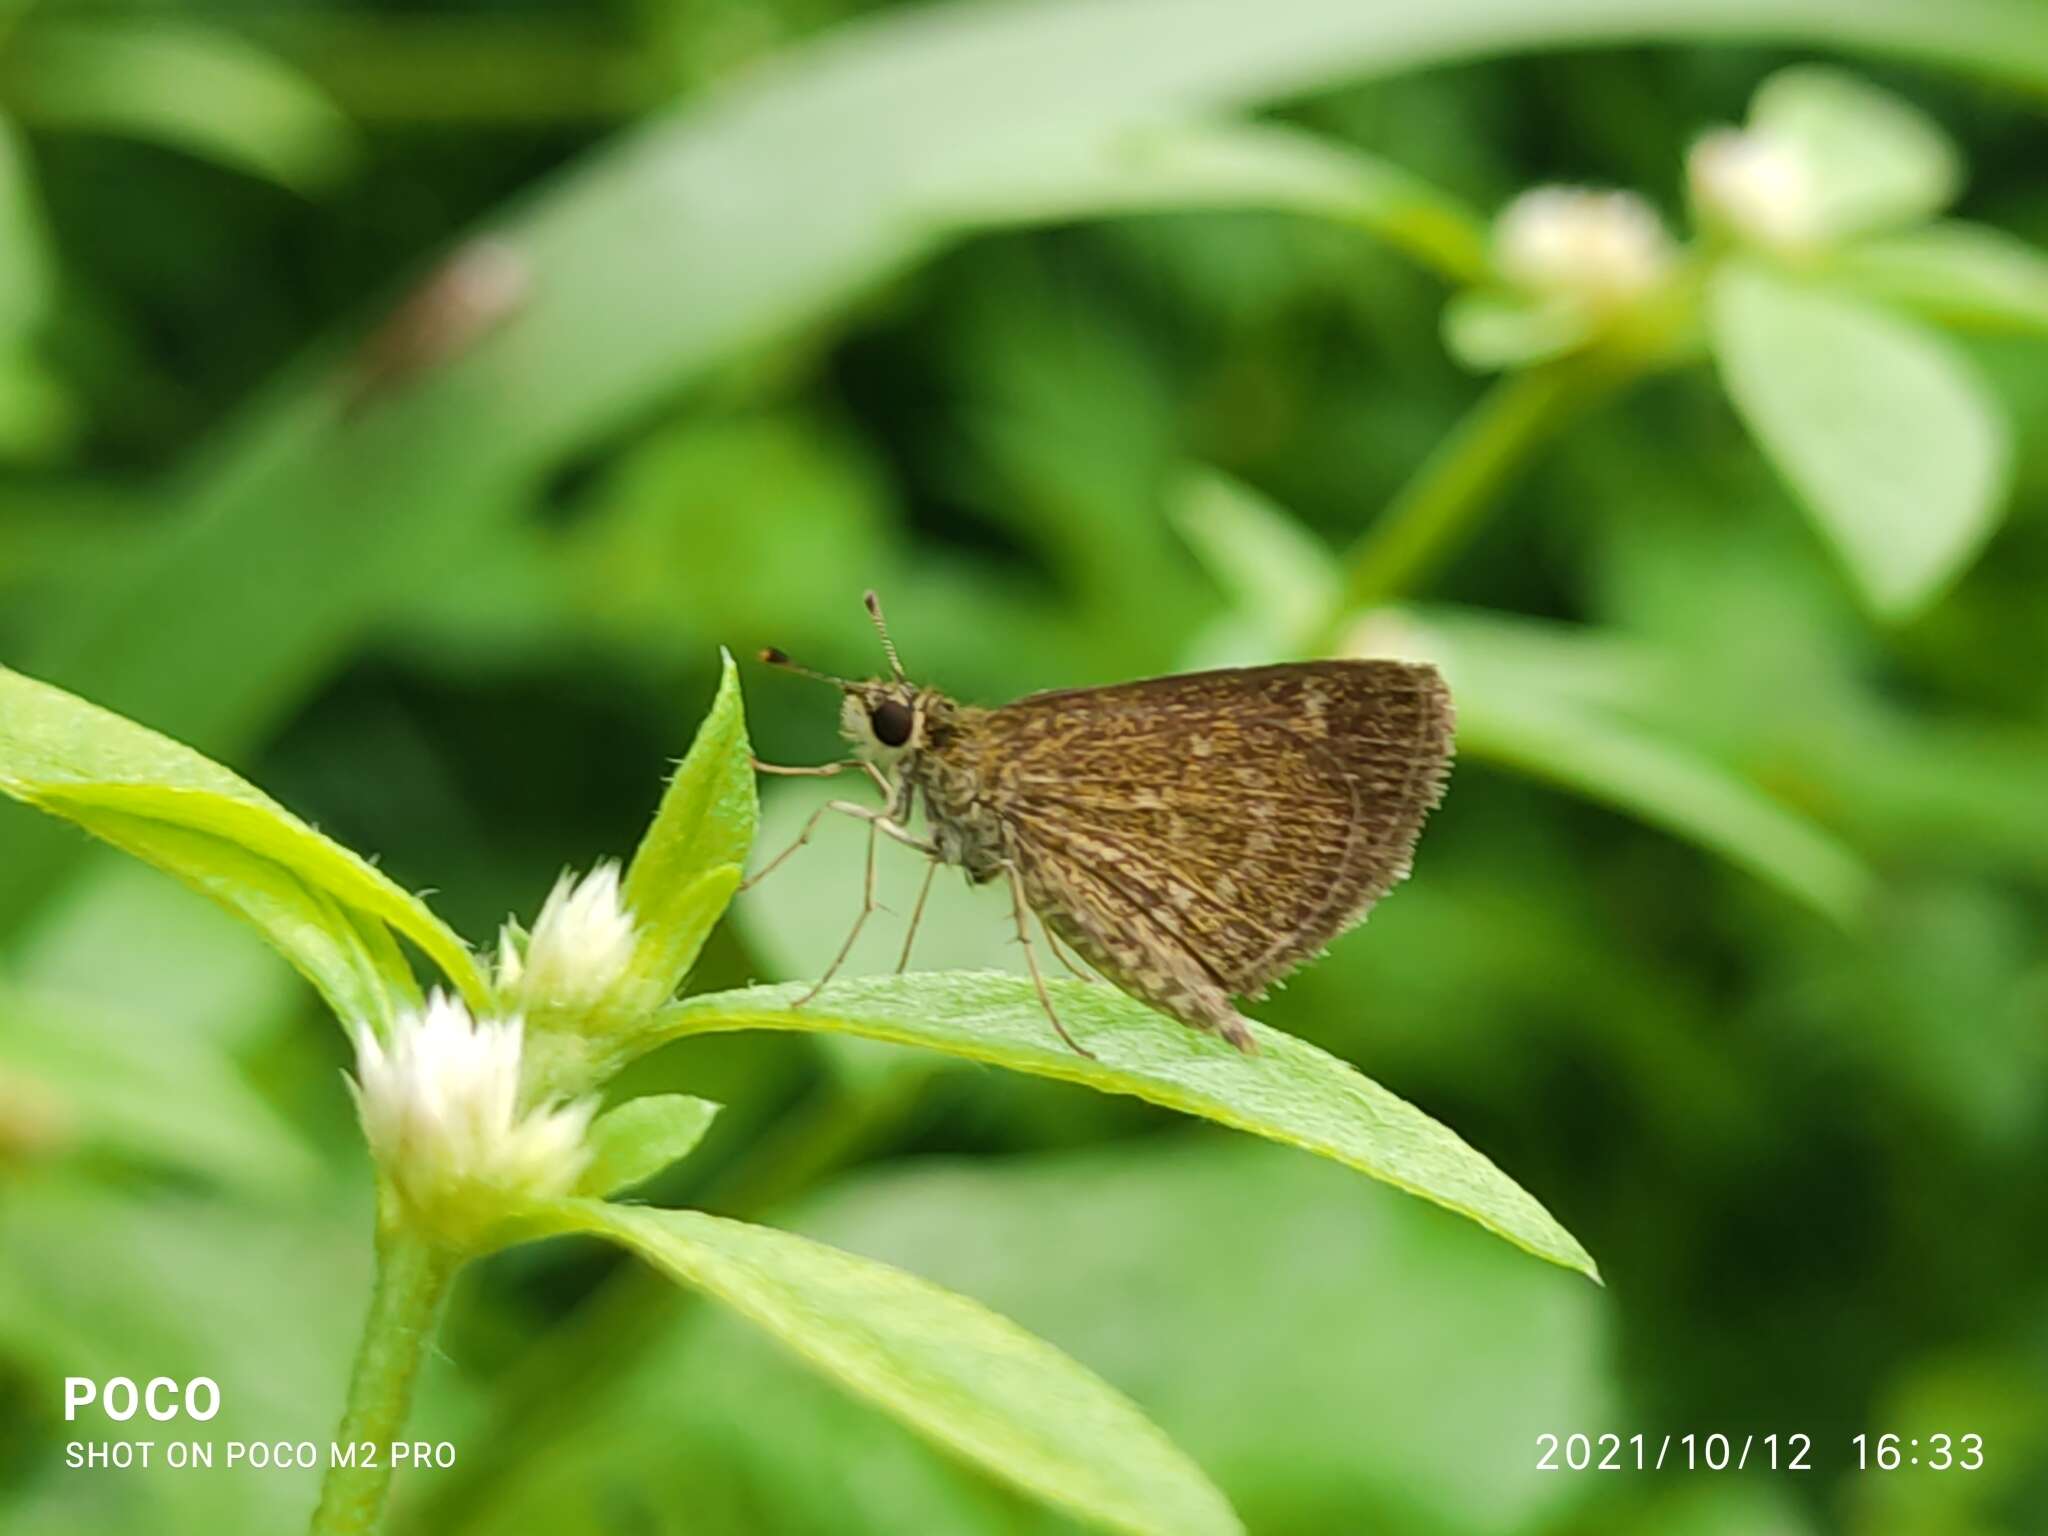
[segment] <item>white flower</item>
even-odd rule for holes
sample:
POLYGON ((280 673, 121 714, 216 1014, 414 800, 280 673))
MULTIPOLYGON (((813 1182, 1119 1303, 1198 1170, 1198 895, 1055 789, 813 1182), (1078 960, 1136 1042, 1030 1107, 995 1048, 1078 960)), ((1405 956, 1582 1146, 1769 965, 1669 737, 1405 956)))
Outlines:
POLYGON ((1700 138, 1688 153, 1687 172, 1692 202, 1704 220, 1720 223, 1749 241, 1778 250, 1798 250, 1816 245, 1826 233, 1811 166, 1796 146, 1765 130, 1718 129, 1700 138))
POLYGON ((1521 194, 1500 214, 1495 227, 1495 258, 1498 269, 1509 282, 1538 296, 1570 298, 1598 309, 1613 309, 1638 299, 1664 281, 1672 264, 1671 244, 1653 208, 1632 192, 1543 186, 1521 194))
POLYGON ((474 1020, 461 1002, 436 992, 422 1010, 399 1015, 387 1047, 365 1024, 355 1026, 356 1074, 351 1084, 368 1147, 400 1196, 432 1225, 449 1230, 484 1224, 521 1199, 542 1199, 568 1193, 589 1160, 583 1138, 595 1109, 594 1100, 520 1110, 523 1023, 517 1018, 474 1020))
POLYGON ((565 870, 543 904, 521 958, 509 937, 502 937, 498 979, 524 1010, 580 1011, 598 1004, 622 977, 634 956, 637 934, 633 917, 622 901, 619 865, 605 860, 580 880, 565 870))
POLYGON ((519 986, 524 972, 523 952, 528 938, 515 922, 509 918, 501 924, 497 960, 493 973, 501 995, 508 995, 519 986))

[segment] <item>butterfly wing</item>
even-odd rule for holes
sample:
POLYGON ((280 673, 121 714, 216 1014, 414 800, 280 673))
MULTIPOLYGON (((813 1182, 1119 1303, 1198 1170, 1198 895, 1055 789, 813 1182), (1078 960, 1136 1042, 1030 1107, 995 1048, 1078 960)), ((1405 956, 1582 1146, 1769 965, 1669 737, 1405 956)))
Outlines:
POLYGON ((1215 998, 1257 993, 1347 928, 1406 874, 1423 819, 1440 797, 1453 745, 1449 695, 1434 668, 1389 661, 1336 661, 1226 670, 1033 696, 991 713, 981 783, 1010 834, 1034 904, 1112 980, 1195 1024, 1219 1029, 1215 998))

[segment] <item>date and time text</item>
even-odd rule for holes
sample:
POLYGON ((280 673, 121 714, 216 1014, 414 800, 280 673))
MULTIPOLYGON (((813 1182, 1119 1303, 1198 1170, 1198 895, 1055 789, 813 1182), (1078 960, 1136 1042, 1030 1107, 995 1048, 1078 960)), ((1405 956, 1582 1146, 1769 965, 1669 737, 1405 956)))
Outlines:
MULTIPOLYGON (((1667 1433, 1661 1434, 1545 1433, 1536 1436, 1535 1468, 1540 1471, 1740 1471, 1752 1469, 1794 1472, 1814 1471, 1818 1464, 1815 1437, 1805 1433, 1667 1433)), ((1859 1471, 1880 1472, 1917 1468, 1933 1471, 1973 1472, 1985 1466, 1985 1444, 1981 1433, 1941 1433, 1919 1435, 1858 1433, 1844 1446, 1850 1466, 1859 1471)))

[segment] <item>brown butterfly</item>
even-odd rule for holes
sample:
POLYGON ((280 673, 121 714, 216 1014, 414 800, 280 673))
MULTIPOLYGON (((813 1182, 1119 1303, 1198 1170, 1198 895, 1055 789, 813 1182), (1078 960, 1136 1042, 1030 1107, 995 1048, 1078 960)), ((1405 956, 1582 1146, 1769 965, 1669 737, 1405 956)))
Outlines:
POLYGON ((1058 955, 1062 940, 1125 993, 1251 1053, 1256 1045, 1232 997, 1258 994, 1355 923, 1406 873, 1425 816, 1439 801, 1452 757, 1453 714, 1448 691, 1434 667, 1389 660, 1319 661, 1222 670, 1033 695, 994 710, 966 706, 906 678, 873 592, 866 597, 892 676, 860 682, 809 671, 772 648, 761 659, 841 688, 843 729, 855 758, 808 769, 756 764, 765 772, 829 776, 850 768, 868 773, 886 798, 880 810, 841 800, 822 805, 793 844, 752 878, 757 882, 807 841, 826 810, 859 817, 869 823, 866 904, 834 963, 799 1004, 810 1001, 840 967, 874 906, 875 833, 917 848, 932 860, 906 935, 901 970, 938 865, 960 865, 971 882, 1007 881, 1030 974, 1052 1026, 1074 1051, 1091 1056, 1064 1028, 1045 986, 1024 912, 1037 912, 1058 955), (909 826, 921 800, 929 836, 909 826))

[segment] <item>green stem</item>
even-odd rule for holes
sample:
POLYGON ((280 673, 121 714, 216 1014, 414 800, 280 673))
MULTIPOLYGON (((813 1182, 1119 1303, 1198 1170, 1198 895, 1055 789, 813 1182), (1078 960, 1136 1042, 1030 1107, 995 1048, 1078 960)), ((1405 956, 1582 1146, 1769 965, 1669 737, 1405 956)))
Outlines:
MULTIPOLYGON (((475 1454, 465 1448, 459 1467, 436 1483, 423 1505, 410 1510, 398 1527, 407 1532, 435 1532, 459 1528, 521 1464, 539 1453, 561 1422, 581 1416, 586 1404, 605 1392, 696 1299, 645 1265, 624 1265, 563 1324, 536 1342, 499 1391, 493 1422, 475 1454)), ((920 1097, 925 1078, 905 1076, 883 1086, 850 1093, 830 1088, 794 1110, 774 1134, 756 1141, 742 1160, 686 1200, 692 1206, 729 1216, 750 1216, 788 1201, 887 1141, 920 1097)))
POLYGON ((310 1528, 311 1536, 365 1536, 379 1528, 391 1478, 391 1444, 401 1437, 409 1413, 414 1384, 458 1260, 451 1253, 406 1232, 380 1223, 375 1284, 337 1436, 337 1444, 356 1450, 355 1466, 330 1462, 310 1528))
POLYGON ((1616 379, 1612 370, 1583 355, 1511 374, 1492 386, 1346 556, 1347 575, 1342 597, 1322 639, 1324 652, 1333 647, 1345 617, 1410 594, 1453 555, 1511 476, 1567 420, 1616 379))

